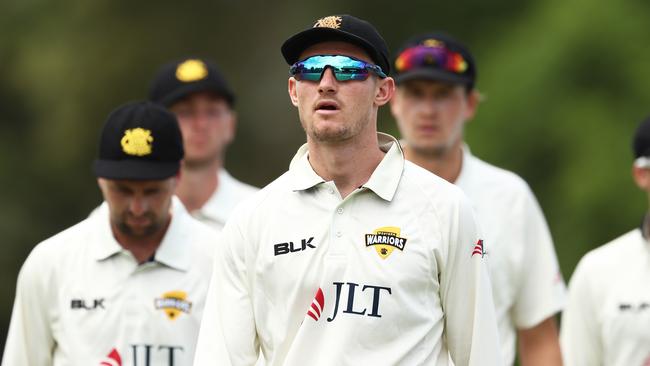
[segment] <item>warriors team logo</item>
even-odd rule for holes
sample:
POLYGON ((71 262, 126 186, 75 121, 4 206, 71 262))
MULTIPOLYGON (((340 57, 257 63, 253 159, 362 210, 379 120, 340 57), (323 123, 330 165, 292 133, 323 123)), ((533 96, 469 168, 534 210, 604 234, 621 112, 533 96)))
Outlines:
POLYGON ((320 27, 323 28, 331 28, 336 29, 340 28, 342 20, 342 17, 336 16, 329 16, 320 19, 315 23, 314 28, 320 27))
POLYGON ((162 309, 170 320, 175 320, 182 313, 189 313, 192 307, 192 303, 186 300, 187 296, 186 292, 182 291, 170 291, 163 294, 162 298, 157 298, 154 302, 155 308, 159 310, 162 309))
POLYGON ((403 252, 407 239, 400 237, 400 228, 396 227, 382 227, 374 230, 373 234, 366 234, 365 237, 366 246, 369 247, 373 246, 379 256, 383 259, 385 259, 392 254, 393 250, 396 248, 403 252))
POLYGON ((152 153, 152 144, 154 139, 151 135, 151 131, 149 130, 138 127, 133 129, 127 129, 124 134, 121 140, 121 145, 124 153, 136 156, 145 156, 152 153))
POLYGON ((203 79, 208 75, 208 71, 207 67, 203 61, 195 59, 191 59, 185 61, 178 66, 176 70, 176 76, 179 81, 184 82, 191 82, 203 79))

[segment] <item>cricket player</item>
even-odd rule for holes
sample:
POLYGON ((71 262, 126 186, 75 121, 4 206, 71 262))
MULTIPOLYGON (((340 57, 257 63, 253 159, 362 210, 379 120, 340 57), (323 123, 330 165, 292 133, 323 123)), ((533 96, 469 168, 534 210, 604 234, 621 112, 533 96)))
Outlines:
POLYGON ((151 102, 126 104, 110 114, 102 131, 98 157, 93 167, 105 202, 87 219, 37 245, 26 260, 19 275, 14 306, 2 366, 191 366, 211 271, 215 234, 213 230, 191 217, 177 198, 173 197, 183 152, 181 133, 174 115, 151 102))
MULTIPOLYGON (((592 365, 623 366, 650 366, 650 286, 648 280, 650 276, 650 218, 647 212, 639 227, 588 253, 582 258, 572 276, 569 286, 568 302, 562 317, 561 340, 565 365, 569 366, 592 365)), ((640 124, 633 139, 633 150, 635 158, 632 168, 632 175, 636 185, 646 194, 646 198, 650 204, 650 116, 640 124)))
POLYGON ((561 276, 552 241, 544 216, 529 186, 516 174, 491 165, 474 156, 463 140, 465 124, 474 117, 479 101, 479 94, 475 87, 476 75, 476 64, 468 48, 450 36, 439 33, 416 35, 404 43, 395 60, 396 95, 391 102, 391 109, 403 138, 404 152, 407 159, 455 184, 463 190, 471 200, 484 233, 490 256, 490 273, 504 361, 509 365, 514 363, 516 339, 519 339, 520 362, 523 366, 562 365, 555 314, 563 307, 565 287, 561 276))
POLYGON ((150 99, 165 106, 177 116, 182 133, 185 150, 185 156, 179 181, 175 193, 193 216, 217 230, 221 230, 227 219, 237 204, 255 193, 258 189, 234 178, 224 168, 225 153, 227 147, 235 137, 237 115, 234 109, 235 95, 224 77, 215 64, 207 60, 196 58, 189 58, 163 65, 153 80, 150 90, 150 99))
POLYGON ((447 365, 449 352, 457 365, 501 365, 498 336, 483 246, 468 200, 457 187, 405 160, 399 143, 391 136, 377 132, 377 111, 395 94, 387 47, 374 25, 347 14, 323 17, 286 41, 280 50, 290 67, 288 91, 307 136, 307 143, 298 150, 287 172, 237 209, 223 231, 223 246, 215 253, 216 265, 200 333, 195 366, 254 365, 260 348, 268 366, 336 365, 447 365))

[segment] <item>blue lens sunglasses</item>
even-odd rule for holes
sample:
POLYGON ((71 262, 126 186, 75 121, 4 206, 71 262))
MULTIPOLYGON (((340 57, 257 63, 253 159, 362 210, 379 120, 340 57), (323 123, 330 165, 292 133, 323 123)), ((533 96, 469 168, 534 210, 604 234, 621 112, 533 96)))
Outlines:
POLYGON ((380 66, 372 64, 366 62, 349 56, 337 55, 314 55, 293 64, 290 68, 290 74, 298 80, 315 81, 319 81, 327 67, 331 68, 337 81, 362 80, 366 80, 372 71, 381 78, 386 78, 387 76, 382 70, 380 66))

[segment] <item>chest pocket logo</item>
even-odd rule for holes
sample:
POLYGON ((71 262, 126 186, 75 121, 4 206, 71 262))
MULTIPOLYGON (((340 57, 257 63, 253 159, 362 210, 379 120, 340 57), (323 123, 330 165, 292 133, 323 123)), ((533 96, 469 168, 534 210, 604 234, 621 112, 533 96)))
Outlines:
POLYGON ((366 247, 374 247, 380 258, 385 259, 391 255, 396 248, 403 252, 407 239, 400 236, 401 232, 400 228, 387 226, 389 227, 381 227, 374 230, 372 234, 366 234, 365 239, 366 247))

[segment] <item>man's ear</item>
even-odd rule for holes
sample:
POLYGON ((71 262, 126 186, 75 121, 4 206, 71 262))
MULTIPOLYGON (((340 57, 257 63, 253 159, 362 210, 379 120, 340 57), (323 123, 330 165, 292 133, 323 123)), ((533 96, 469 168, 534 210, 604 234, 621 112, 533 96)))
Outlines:
POLYGON ((392 98, 395 93, 395 84, 394 79, 390 77, 385 77, 387 78, 379 79, 378 84, 377 91, 375 97, 375 104, 378 106, 382 106, 389 102, 392 98))
POLYGON ((297 81, 294 77, 290 77, 288 80, 288 91, 292 104, 296 107, 298 107, 298 100, 296 88, 297 86, 297 81))
POLYGON ((480 92, 476 89, 472 89, 467 95, 467 106, 465 116, 465 120, 468 121, 474 118, 479 104, 481 99, 480 92))
POLYGON ((632 174, 635 182, 638 187, 644 191, 649 192, 650 190, 650 170, 646 168, 641 168, 633 165, 632 170, 632 174))

